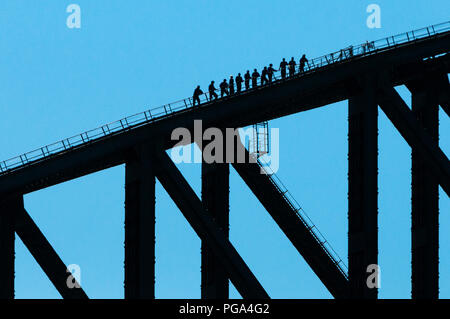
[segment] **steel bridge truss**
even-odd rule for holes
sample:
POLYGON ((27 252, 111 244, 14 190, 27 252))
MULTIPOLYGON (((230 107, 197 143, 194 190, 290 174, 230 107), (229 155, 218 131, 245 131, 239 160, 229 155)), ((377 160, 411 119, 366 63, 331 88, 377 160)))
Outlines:
POLYGON ((450 162, 439 146, 439 105, 450 116, 450 87, 448 77, 450 66, 450 33, 446 32, 406 43, 369 56, 332 66, 233 98, 221 100, 200 108, 187 110, 161 120, 125 130, 97 141, 89 141, 77 148, 64 150, 32 165, 19 166, 0 176, 0 298, 14 298, 14 249, 15 233, 19 236, 63 298, 83 299, 88 297, 82 288, 69 288, 67 268, 25 209, 23 199, 24 194, 118 165, 125 164, 125 299, 155 298, 155 181, 159 181, 202 241, 202 298, 228 298, 228 283, 229 279, 244 298, 267 299, 268 294, 229 240, 229 176, 230 164, 237 172, 334 298, 378 298, 378 289, 367 286, 367 266, 378 263, 378 115, 380 107, 412 149, 412 298, 438 298, 439 288, 438 256, 439 212, 439 185, 448 197, 450 193, 450 162), (235 128, 254 124, 323 106, 348 99, 348 272, 296 206, 286 195, 273 175, 261 173, 262 165, 243 145, 235 144, 247 157, 246 163, 202 163, 202 197, 198 197, 166 153, 174 144, 169 137, 174 128, 184 126, 192 132, 194 119, 202 119, 204 127, 235 128), (411 109, 395 89, 399 85, 406 85, 412 94, 411 109))

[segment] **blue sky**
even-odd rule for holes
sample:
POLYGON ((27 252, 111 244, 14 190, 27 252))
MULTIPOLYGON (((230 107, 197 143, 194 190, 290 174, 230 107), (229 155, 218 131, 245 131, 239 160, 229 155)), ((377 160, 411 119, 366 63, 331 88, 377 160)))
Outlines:
MULTIPOLYGON (((210 80, 220 81, 229 75, 273 63, 277 65, 283 57, 318 56, 355 44, 447 21, 450 3, 445 0, 424 1, 420 0, 272 1, 265 0, 193 1, 100 1, 2 0, 0 4, 0 126, 0 159, 4 159, 138 112, 189 96, 198 83, 205 89, 210 80), (382 29, 368 29, 366 7, 373 2, 381 6, 382 29), (68 29, 66 7, 72 3, 81 5, 82 29, 68 29)), ((124 167, 120 166, 24 196, 26 208, 66 264, 78 264, 81 268, 81 283, 91 298, 123 298, 123 277, 124 167)), ((347 104, 343 102, 269 122, 271 127, 280 128, 280 178, 342 257, 347 258, 347 104)), ((272 298, 327 298, 331 296, 234 171, 231 170, 231 240, 272 298)), ((381 285, 380 298, 410 298, 410 148, 380 110, 379 209, 381 285)), ((157 230, 156 297, 161 298, 200 298, 200 242, 162 187, 157 184, 157 230)), ((18 238, 16 246, 16 298, 59 298, 58 293, 18 238)), ((450 200, 441 190, 440 281, 440 296, 450 298, 450 237, 442 230, 450 228, 450 200)), ((200 195, 200 165, 183 163, 180 168, 195 190, 200 195)), ((441 147, 448 156, 450 148, 450 120, 441 112, 441 147)), ((409 93, 400 87, 400 92, 409 104, 409 93)), ((240 297, 232 287, 231 297, 240 297)))

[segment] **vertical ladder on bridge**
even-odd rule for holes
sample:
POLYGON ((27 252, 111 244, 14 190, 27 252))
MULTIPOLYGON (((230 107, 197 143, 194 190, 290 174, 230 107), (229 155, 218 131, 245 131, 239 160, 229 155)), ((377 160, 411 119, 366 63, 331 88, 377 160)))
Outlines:
POLYGON ((250 143, 249 148, 250 153, 254 155, 258 158, 264 155, 269 153, 270 149, 269 148, 269 135, 268 120, 263 122, 257 123, 253 125, 253 134, 252 139, 250 143))

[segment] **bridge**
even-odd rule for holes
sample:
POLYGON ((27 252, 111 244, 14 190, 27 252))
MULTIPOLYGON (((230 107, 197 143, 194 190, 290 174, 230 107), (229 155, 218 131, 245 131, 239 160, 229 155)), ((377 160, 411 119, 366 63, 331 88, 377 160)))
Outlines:
POLYGON ((243 298, 269 298, 270 292, 266 292, 229 240, 229 172, 231 164, 334 298, 377 298, 378 290, 367 286, 367 265, 378 264, 378 182, 378 108, 379 106, 412 149, 412 298, 438 298, 439 291, 438 216, 438 189, 440 185, 448 197, 450 190, 450 162, 439 146, 439 105, 450 117, 450 95, 448 75, 450 67, 450 21, 441 24, 350 47, 310 60, 303 70, 297 70, 293 76, 212 101, 204 93, 200 105, 194 107, 192 99, 188 98, 140 113, 0 162, 0 299, 14 299, 14 249, 15 233, 19 236, 63 298, 88 299, 82 288, 71 289, 67 285, 67 268, 25 209, 22 197, 26 194, 125 163, 125 299, 155 298, 155 180, 159 181, 202 241, 202 298, 228 298, 228 279, 232 282, 243 298), (243 151, 249 160, 244 163, 202 163, 202 196, 198 197, 166 152, 175 145, 170 135, 175 128, 183 127, 194 133, 194 120, 202 120, 203 128, 239 128, 321 107, 348 99, 348 223, 348 268, 273 172, 260 173, 267 167, 239 142, 236 147, 243 151), (412 94, 411 109, 394 88, 405 84, 412 94))

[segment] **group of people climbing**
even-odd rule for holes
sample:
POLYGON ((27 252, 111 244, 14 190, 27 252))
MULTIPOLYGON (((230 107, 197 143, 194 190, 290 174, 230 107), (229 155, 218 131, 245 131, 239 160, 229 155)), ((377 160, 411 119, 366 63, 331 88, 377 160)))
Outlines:
MULTIPOLYGON (((272 82, 274 77, 274 73, 280 71, 281 73, 281 79, 286 79, 288 69, 289 77, 293 77, 295 74, 297 64, 293 56, 288 63, 285 58, 281 61, 279 69, 275 69, 272 64, 263 68, 260 75, 256 68, 251 75, 249 69, 242 77, 240 72, 235 78, 231 75, 228 81, 225 79, 219 84, 221 98, 228 95, 240 94, 242 90, 242 84, 244 83, 245 90, 250 90, 250 82, 252 88, 256 88, 258 85, 258 80, 260 77, 260 85, 263 86, 272 82)), ((193 93, 193 106, 201 104, 200 97, 204 93, 198 85, 193 93)), ((217 90, 215 87, 215 81, 212 80, 208 88, 209 97, 210 101, 218 98, 217 90)), ((304 53, 299 62, 299 72, 303 73, 308 60, 304 53)))

